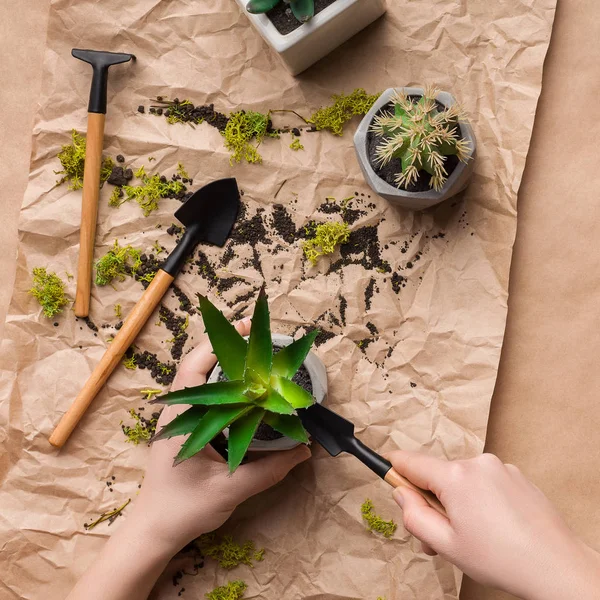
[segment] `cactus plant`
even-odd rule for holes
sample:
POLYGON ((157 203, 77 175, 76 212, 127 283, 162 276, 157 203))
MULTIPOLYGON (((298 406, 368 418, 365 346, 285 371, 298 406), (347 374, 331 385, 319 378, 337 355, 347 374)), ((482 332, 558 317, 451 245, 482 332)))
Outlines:
POLYGON ((303 23, 311 19, 314 15, 314 0, 249 0, 246 6, 247 11, 253 14, 258 14, 265 13, 272 9, 282 1, 284 1, 289 4, 292 11, 297 20, 303 23))
POLYGON ((418 100, 399 92, 395 93, 391 101, 394 106, 394 112, 387 111, 375 117, 371 126, 371 131, 380 136, 381 140, 377 147, 375 160, 382 166, 387 164, 394 158, 400 159, 402 168, 394 180, 398 187, 404 189, 417 182, 421 170, 431 174, 430 186, 438 192, 442 189, 448 176, 445 166, 446 156, 456 155, 459 160, 466 163, 471 155, 471 148, 468 141, 461 138, 458 123, 465 117, 462 109, 457 103, 441 111, 436 101, 438 90, 429 87, 418 100))
POLYGON ((308 437, 295 411, 313 404, 315 398, 292 380, 306 358, 319 330, 313 331, 274 354, 267 297, 263 288, 260 293, 255 306, 249 339, 244 339, 220 311, 205 297, 199 295, 200 309, 206 330, 226 380, 171 392, 152 401, 169 405, 187 404, 192 406, 160 430, 152 441, 189 434, 175 459, 175 464, 182 462, 200 451, 225 429, 229 427, 228 460, 230 472, 234 472, 241 463, 260 423, 263 422, 282 434, 300 442, 307 443, 308 437))

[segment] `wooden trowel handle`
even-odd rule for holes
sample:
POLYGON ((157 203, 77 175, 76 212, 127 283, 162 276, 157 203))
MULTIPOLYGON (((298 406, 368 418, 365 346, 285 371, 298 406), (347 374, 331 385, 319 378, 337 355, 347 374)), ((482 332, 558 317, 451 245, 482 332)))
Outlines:
POLYGON ((159 269, 149 286, 131 312, 77 397, 60 421, 49 440, 52 445, 59 448, 63 446, 95 397, 103 386, 159 303, 175 277, 159 269))
POLYGON ((392 468, 387 473, 384 478, 386 482, 395 488, 402 487, 407 487, 415 491, 424 498, 427 503, 440 514, 447 517, 446 511, 438 499, 431 491, 422 489, 416 486, 392 468))
POLYGON ((88 120, 83 185, 80 236, 80 244, 74 312, 77 317, 87 317, 89 313, 92 273, 92 267, 98 208, 104 134, 105 114, 97 113, 88 113, 88 120))

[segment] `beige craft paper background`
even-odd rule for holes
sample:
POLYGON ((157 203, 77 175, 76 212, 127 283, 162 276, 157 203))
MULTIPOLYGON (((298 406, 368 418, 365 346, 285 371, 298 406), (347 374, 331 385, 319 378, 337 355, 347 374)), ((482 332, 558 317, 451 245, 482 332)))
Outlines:
MULTIPOLYGON (((138 390, 153 383, 146 372, 117 372, 66 449, 58 456, 47 444, 48 434, 103 352, 108 334, 96 336, 66 313, 53 328, 27 294, 31 267, 42 264, 62 273, 76 270, 79 193, 54 187, 55 154, 71 128, 84 129, 90 67, 70 59, 70 47, 88 45, 136 52, 139 62, 111 73, 106 147, 109 154, 122 153, 137 166, 156 156, 155 169, 169 173, 182 160, 199 185, 214 177, 236 175, 251 209, 269 206, 282 180, 288 180, 277 200, 289 205, 299 226, 329 194, 341 198, 359 191, 368 194, 354 159, 350 131, 342 140, 321 134, 301 138, 307 151, 293 154, 282 140, 263 145, 264 165, 230 167, 218 133, 210 128, 168 127, 164 120, 135 115, 135 107, 151 96, 169 93, 226 109, 292 107, 304 112, 326 101, 331 93, 360 86, 372 90, 409 83, 432 82, 457 93, 471 114, 480 146, 474 184, 457 204, 416 216, 392 209, 378 199, 376 212, 355 226, 386 218, 380 227, 383 240, 406 240, 416 233, 408 253, 402 256, 393 246, 382 255, 399 269, 421 249, 423 258, 398 297, 377 273, 381 291, 366 316, 362 291, 371 274, 352 266, 343 281, 321 275, 300 283, 301 261, 298 247, 272 259, 265 255, 265 276, 279 259, 289 267, 281 283, 269 286, 277 328, 285 331, 317 317, 341 292, 349 299, 348 326, 318 351, 330 369, 331 403, 356 421, 363 440, 383 449, 420 448, 449 457, 473 455, 481 450, 504 326, 508 269, 516 221, 516 194, 528 145, 554 6, 549 0, 526 7, 515 1, 496 6, 414 2, 394 4, 386 17, 297 80, 288 76, 231 1, 210 3, 138 2, 131 5, 57 2, 52 5, 40 112, 35 126, 30 183, 21 215, 17 279, 2 351, 2 417, 6 424, 0 530, 13 560, 3 580, 7 596, 35 597, 42 584, 49 598, 62 597, 86 561, 74 558, 93 555, 109 528, 83 534, 85 519, 135 494, 142 473, 144 449, 126 445, 118 425, 126 409, 140 405, 138 390), (383 336, 363 355, 352 341, 366 336, 368 320, 376 324, 383 336), (376 366, 389 345, 396 347, 381 369, 376 366), (116 475, 115 493, 109 494, 103 480, 116 475), (424 237, 442 230, 447 237, 433 242, 424 237)), ((239 570, 256 597, 341 598, 454 598, 459 579, 443 561, 425 559, 403 531, 390 543, 365 535, 357 508, 368 494, 387 515, 394 511, 387 489, 351 459, 337 458, 336 470, 320 450, 313 463, 298 470, 286 484, 245 506, 230 527, 238 535, 251 537, 267 548, 267 560, 254 571, 239 570)), ((145 248, 158 239, 170 248, 173 239, 152 229, 157 223, 170 224, 177 202, 164 201, 159 214, 145 220, 135 205, 109 210, 104 189, 97 252, 102 254, 116 237, 145 248)), ((92 317, 98 324, 113 320, 112 307, 117 298, 127 311, 139 296, 140 284, 127 282, 113 290, 95 289, 92 317)), ((224 575, 209 568, 184 586, 198 595, 224 580, 224 575)), ((160 342, 171 335, 149 323, 138 345, 168 356, 160 342)), ((180 284, 187 293, 204 289, 204 281, 188 273, 180 284)), ((237 272, 255 285, 259 275, 241 268, 237 272)), ((197 342, 201 326, 196 316, 189 329, 197 342)))

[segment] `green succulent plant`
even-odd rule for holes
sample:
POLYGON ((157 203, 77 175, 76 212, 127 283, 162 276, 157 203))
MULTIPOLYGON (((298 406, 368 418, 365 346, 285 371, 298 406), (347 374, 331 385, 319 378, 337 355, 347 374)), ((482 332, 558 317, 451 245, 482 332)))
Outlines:
POLYGON ((283 1, 289 4, 292 11, 297 20, 303 23, 311 19, 314 15, 314 0, 249 0, 246 6, 247 11, 253 14, 259 14, 267 12, 283 1))
POLYGON ((455 154, 461 162, 467 162, 471 154, 471 148, 468 141, 459 137, 458 122, 464 118, 464 113, 458 103, 440 111, 436 102, 438 90, 431 88, 426 90, 419 100, 415 100, 400 92, 396 92, 391 101, 394 105, 394 113, 387 111, 375 117, 370 130, 383 137, 376 150, 376 162, 383 167, 394 158, 401 159, 402 169, 395 179, 396 186, 405 188, 417 181, 421 170, 431 174, 430 186, 437 191, 441 190, 447 179, 448 175, 445 165, 446 157, 455 154))
POLYGON ((314 404, 313 396, 291 380, 303 363, 318 333, 313 331, 275 353, 273 349, 267 297, 263 288, 256 302, 249 338, 245 339, 226 318, 206 297, 198 295, 205 328, 226 380, 171 392, 153 401, 169 405, 187 404, 192 406, 161 429, 153 439, 155 441, 181 435, 189 435, 175 458, 176 465, 199 452, 225 429, 229 427, 228 452, 229 471, 233 473, 241 463, 260 423, 264 422, 280 433, 300 442, 307 443, 309 439, 296 411, 314 404))

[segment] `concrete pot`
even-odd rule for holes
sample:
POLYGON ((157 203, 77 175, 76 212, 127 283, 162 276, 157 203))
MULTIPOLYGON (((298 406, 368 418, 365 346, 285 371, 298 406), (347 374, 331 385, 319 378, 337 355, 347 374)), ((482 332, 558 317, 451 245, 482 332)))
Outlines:
MULTIPOLYGON (((320 404, 326 399, 328 390, 326 369, 320 358, 312 352, 309 352, 303 364, 309 373, 311 379, 315 401, 320 404)), ((301 443, 285 436, 275 440, 253 440, 249 447, 248 451, 273 451, 288 450, 297 447, 301 443)), ((274 334, 272 336, 273 345, 279 347, 284 347, 290 344, 294 341, 292 337, 286 335, 274 334)), ((218 381, 222 371, 218 363, 214 369, 207 383, 214 383, 218 381)), ((229 431, 227 429, 222 432, 228 438, 229 431)))
POLYGON ((375 20, 386 11, 385 0, 338 0, 317 14, 309 21, 286 35, 281 35, 266 15, 253 15, 246 11, 247 0, 236 0, 239 5, 263 38, 279 55, 290 72, 295 75, 303 71, 332 51, 375 20))
MULTIPOLYGON (((463 137, 469 141, 472 149, 471 156, 467 163, 460 162, 448 178, 442 190, 436 191, 432 189, 420 192, 408 192, 391 185, 377 175, 370 163, 368 151, 368 134, 372 121, 379 110, 389 103, 396 89, 412 96, 423 95, 423 88, 404 87, 406 88, 390 88, 385 91, 362 120, 354 136, 354 143, 359 163, 366 181, 377 194, 395 205, 412 210, 422 210, 438 204, 462 191, 468 185, 474 166, 476 151, 476 143, 473 131, 468 122, 459 122, 460 131, 463 137)), ((454 97, 447 92, 439 92, 436 99, 447 107, 456 103, 454 97)))

